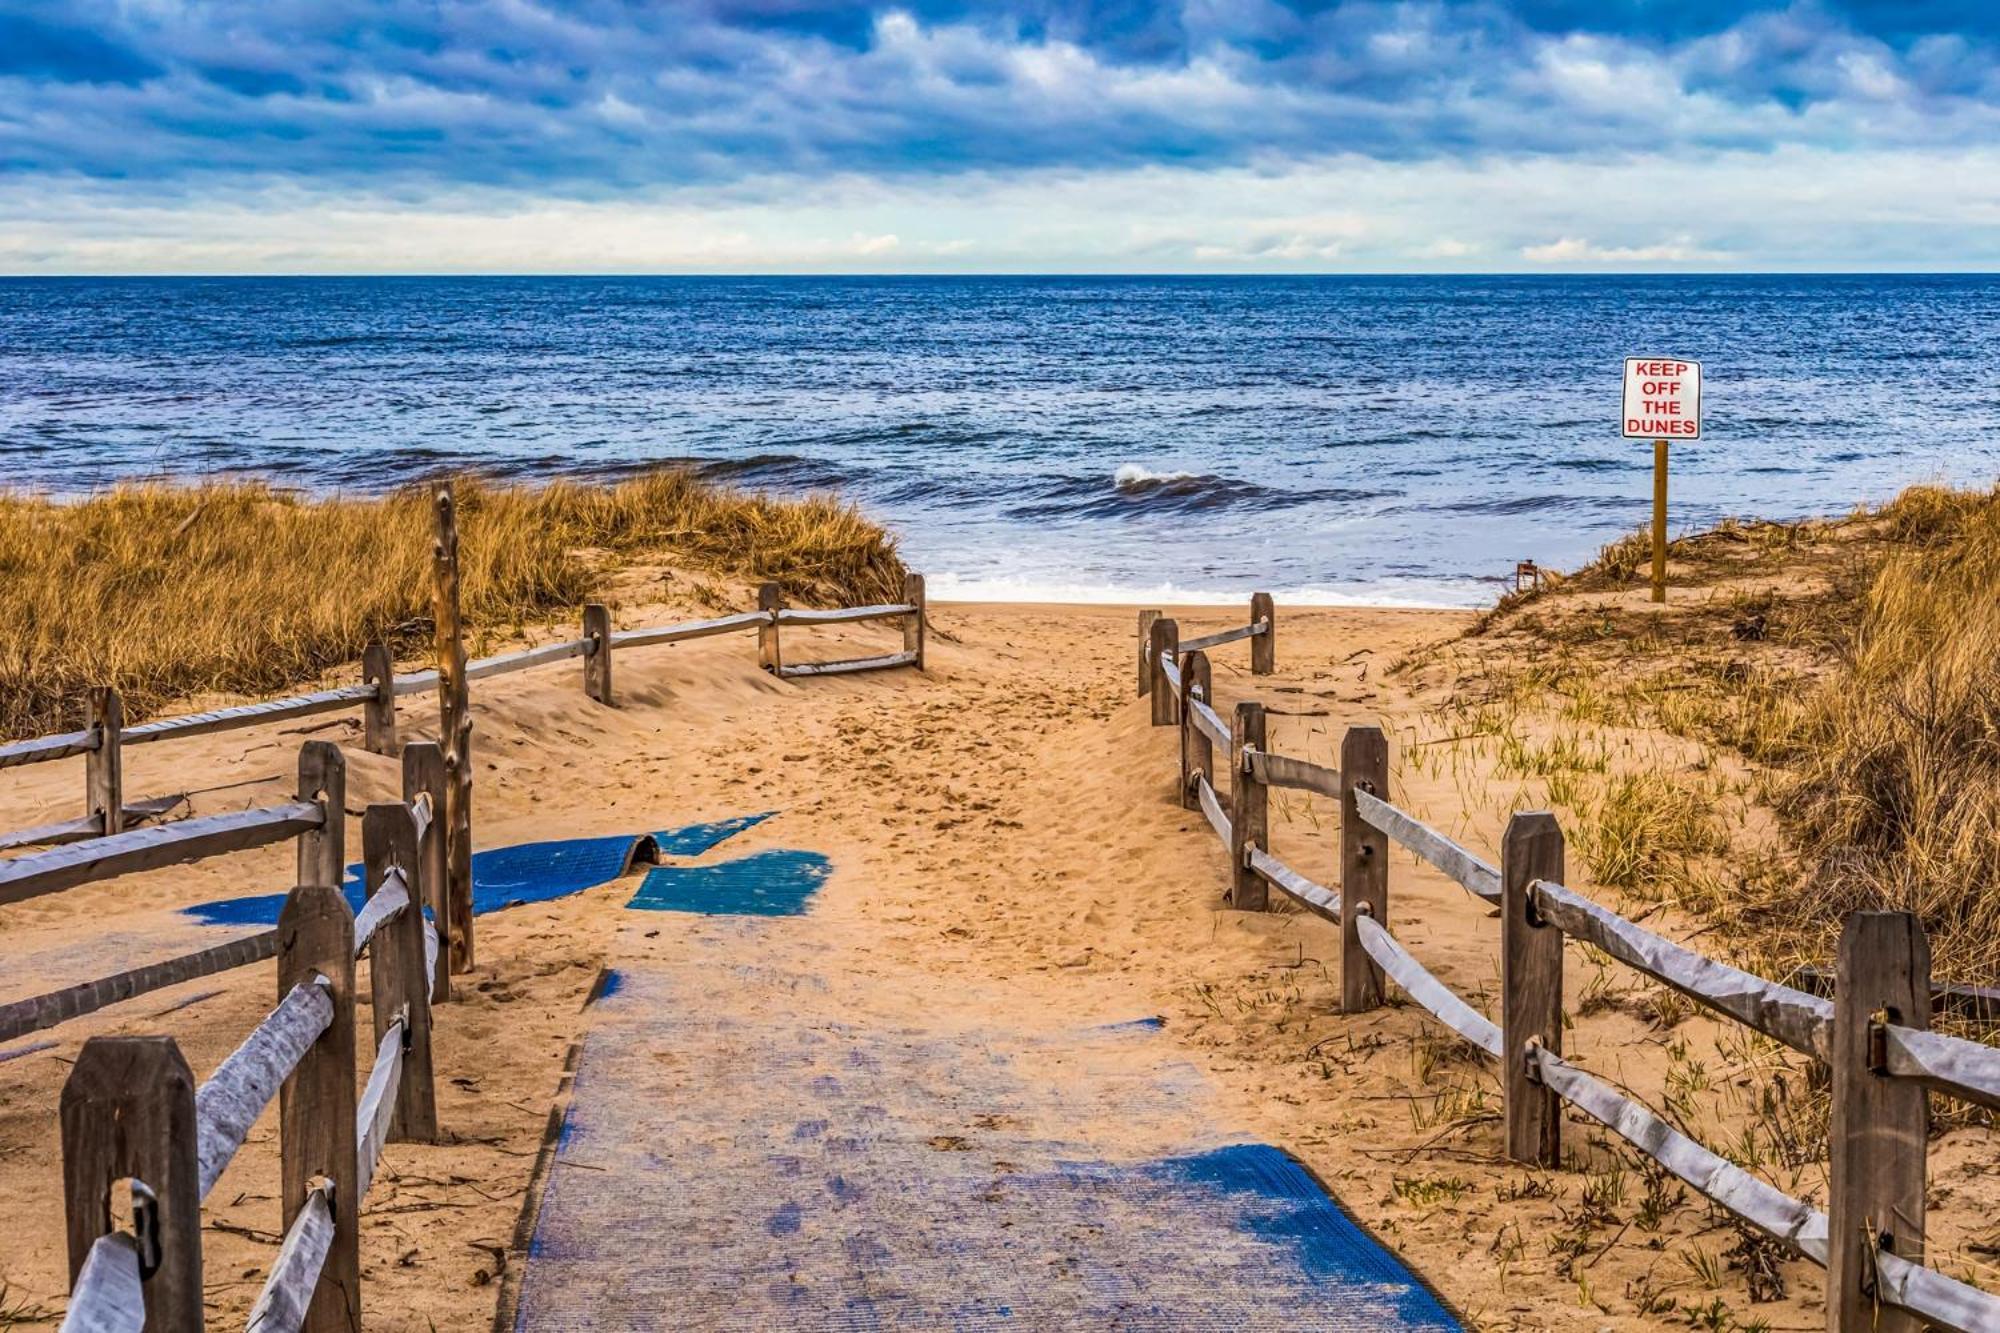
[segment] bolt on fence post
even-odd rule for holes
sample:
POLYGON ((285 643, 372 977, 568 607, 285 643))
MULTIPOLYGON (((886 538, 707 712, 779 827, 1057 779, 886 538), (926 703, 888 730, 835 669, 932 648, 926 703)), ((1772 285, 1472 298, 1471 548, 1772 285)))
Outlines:
POLYGON ((611 624, 607 606, 591 602, 583 607, 582 636, 587 645, 583 661, 585 693, 590 699, 608 706, 613 703, 611 624))
POLYGON ((303 884, 291 890, 279 917, 278 994, 281 1000, 297 985, 323 975, 331 984, 333 1020, 304 1054, 280 1089, 281 1202, 283 1223, 288 1231, 318 1177, 332 1181, 334 1232, 303 1326, 304 1333, 358 1333, 360 1322, 353 917, 339 889, 329 884, 303 884))
POLYGON ((145 1283, 145 1333, 185 1333, 203 1328, 202 1248, 195 1081, 175 1042, 168 1037, 95 1037, 86 1040, 60 1094, 60 1114, 66 1230, 70 1283, 74 1285, 96 1240, 112 1229, 111 1188, 118 1181, 137 1178, 151 1190, 158 1204, 159 1267, 145 1283))
POLYGON ((96 744, 86 755, 86 814, 97 822, 100 834, 110 836, 124 829, 122 757, 123 714, 121 697, 114 687, 102 686, 90 689, 87 703, 89 728, 94 733, 96 744))
POLYGON ((1150 653, 1152 625, 1161 617, 1162 612, 1154 608, 1138 612, 1138 668, 1137 691, 1140 696, 1146 696, 1151 692, 1155 674, 1150 653))
POLYGON ((1232 874, 1231 903, 1240 910, 1262 911, 1268 908, 1268 887, 1263 877, 1250 867, 1249 854, 1253 847, 1263 851, 1268 845, 1268 789, 1249 768, 1247 748, 1263 750, 1266 743, 1266 717, 1262 704, 1246 700, 1235 707, 1232 732, 1234 745, 1231 757, 1232 831, 1232 874))
POLYGON ((1381 926, 1387 928, 1388 882, 1388 844, 1386 836, 1360 818, 1354 793, 1359 790, 1386 800, 1388 772, 1387 739, 1377 726, 1349 727, 1342 742, 1340 773, 1342 795, 1341 836, 1342 1000, 1343 1012, 1361 1012, 1381 1006, 1384 996, 1384 975, 1362 946, 1357 920, 1364 910, 1381 926))
POLYGON ((376 696, 363 704, 363 746, 368 752, 381 755, 395 755, 397 750, 393 660, 385 642, 372 641, 364 647, 362 658, 363 683, 375 686, 376 696))
POLYGON ((1180 658, 1181 686, 1178 708, 1180 716, 1180 786, 1182 807, 1190 810, 1201 808, 1196 784, 1197 775, 1213 786, 1213 744, 1209 736, 1196 725, 1190 702, 1197 697, 1206 702, 1211 688, 1211 669, 1205 652, 1197 650, 1180 658))
POLYGON ((1251 624, 1255 625, 1261 621, 1265 627, 1262 633, 1251 636, 1251 672, 1256 675, 1271 675, 1275 669, 1275 616, 1273 600, 1269 593, 1259 592, 1252 595, 1250 603, 1251 624))
POLYGON ((339 748, 328 741, 308 741, 302 745, 299 759, 298 800, 320 804, 324 820, 319 828, 300 833, 298 840, 298 883, 340 886, 345 874, 344 844, 345 790, 344 758, 339 748))
POLYGON ((1177 692, 1167 688, 1160 666, 1163 656, 1178 661, 1178 627, 1175 619, 1160 617, 1151 625, 1148 645, 1153 683, 1151 694, 1151 721, 1154 726, 1172 725, 1177 721, 1178 705, 1177 692))
POLYGON ((758 608, 769 614, 769 619, 759 627, 758 635, 759 667, 776 674, 782 675, 782 657, 777 616, 783 604, 780 586, 774 582, 764 582, 758 588, 758 608))
POLYGON ((1839 946, 1835 992, 1829 1154, 1830 1181, 1827 1328, 1837 1333, 1855 1329, 1916 1333, 1926 1325, 1920 1317, 1876 1305, 1874 1252, 1885 1249, 1918 1264, 1924 1255, 1927 1099, 1923 1085, 1883 1074, 1874 1031, 1879 1017, 1906 1028, 1928 1029, 1930 1010, 1928 941, 1917 917, 1906 912, 1857 912, 1846 919, 1839 946))
POLYGON ((1555 816, 1547 811, 1513 814, 1503 839, 1501 918, 1502 1047, 1501 1052, 1504 1124, 1509 1159, 1551 1168, 1560 1164, 1560 1098, 1533 1072, 1531 1046, 1536 1044, 1558 1056, 1562 1050, 1563 941, 1561 930, 1542 921, 1534 907, 1532 886, 1537 879, 1561 884, 1565 874, 1564 837, 1555 816))
POLYGON ((450 995, 451 921, 443 819, 445 779, 443 754, 435 743, 410 743, 403 751, 403 800, 411 804, 421 792, 429 795, 430 820, 419 841, 420 880, 423 906, 429 906, 433 925, 439 936, 438 959, 430 990, 432 1004, 444 1003, 450 995))
POLYGON ((915 608, 913 612, 905 616, 902 622, 904 651, 915 655, 914 667, 919 671, 925 670, 927 602, 924 575, 906 571, 903 588, 903 602, 915 608))
POLYGON ((399 1010, 407 1009, 401 1078, 388 1136, 390 1141, 436 1142, 438 1134, 433 1076, 432 1028, 429 998, 430 981, 425 964, 421 863, 414 816, 406 805, 392 802, 369 805, 363 817, 365 895, 372 900, 392 867, 402 870, 411 905, 380 928, 368 947, 375 1043, 378 1047, 399 1010))

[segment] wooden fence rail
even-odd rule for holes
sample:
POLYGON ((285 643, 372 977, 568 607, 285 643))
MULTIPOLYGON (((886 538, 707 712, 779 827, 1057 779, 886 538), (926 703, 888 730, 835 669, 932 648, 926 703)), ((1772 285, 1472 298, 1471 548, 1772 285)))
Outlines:
POLYGON ((1181 802, 1202 811, 1232 860, 1232 903, 1250 911, 1266 906, 1264 894, 1244 891, 1246 880, 1270 888, 1342 930, 1341 992, 1348 1013, 1377 1007, 1388 981, 1500 1066, 1505 1147, 1511 1159, 1552 1168, 1561 1162, 1561 1108, 1565 1103, 1623 1138, 1712 1202, 1828 1270, 1827 1327, 1832 1330, 2000 1329, 2000 1298, 1924 1266, 1926 1090, 2000 1109, 2000 1050, 1927 1030, 1934 1002, 1923 929, 1907 912, 1857 912, 1846 924, 1830 1001, 1705 957, 1565 888, 1563 832, 1546 812, 1513 815, 1498 868, 1388 801, 1386 739, 1374 726, 1348 730, 1338 770, 1268 752, 1262 708, 1242 702, 1226 727, 1211 695, 1206 650, 1243 632, 1180 642, 1176 622, 1150 611, 1141 616, 1141 692, 1153 694, 1153 721, 1181 727, 1181 802), (1653 1111, 1563 1058, 1563 945, 1570 938, 1593 947, 1706 1006, 1826 1064, 1831 1071, 1830 1202, 1825 1213, 1781 1191, 1675 1129, 1653 1111), (1388 844, 1393 840, 1500 911, 1500 1021, 1479 1013, 1416 960, 1390 933, 1388 844), (1272 853, 1261 809, 1269 785, 1299 788, 1341 801, 1338 891, 1315 882, 1272 853), (1229 754, 1231 818, 1204 757, 1214 746, 1229 754))

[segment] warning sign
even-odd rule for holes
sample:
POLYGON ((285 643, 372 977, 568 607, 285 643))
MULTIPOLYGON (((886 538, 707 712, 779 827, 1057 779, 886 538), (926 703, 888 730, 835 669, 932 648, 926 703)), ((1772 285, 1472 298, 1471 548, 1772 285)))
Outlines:
POLYGON ((1628 357, 1625 361, 1622 434, 1626 438, 1675 440, 1701 437, 1701 363, 1682 359, 1628 357))

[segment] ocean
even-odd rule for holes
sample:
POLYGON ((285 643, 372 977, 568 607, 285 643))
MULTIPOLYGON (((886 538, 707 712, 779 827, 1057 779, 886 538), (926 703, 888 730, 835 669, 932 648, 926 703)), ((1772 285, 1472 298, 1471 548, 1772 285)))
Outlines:
POLYGON ((1705 438, 1673 447, 1672 525, 1678 532, 1734 514, 1787 518, 1837 513, 1923 480, 1989 483, 2000 470, 2000 277, 1685 276, 1680 277, 0 279, 0 486, 70 495, 145 476, 256 476, 315 491, 375 492, 460 467, 518 479, 611 475, 670 460, 731 483, 783 493, 836 489, 894 528, 936 598, 1189 602, 1271 590, 1283 602, 1469 605, 1491 600, 1520 558, 1569 567, 1649 516, 1652 449, 1618 437, 1622 358, 1655 354, 1703 361, 1705 438))

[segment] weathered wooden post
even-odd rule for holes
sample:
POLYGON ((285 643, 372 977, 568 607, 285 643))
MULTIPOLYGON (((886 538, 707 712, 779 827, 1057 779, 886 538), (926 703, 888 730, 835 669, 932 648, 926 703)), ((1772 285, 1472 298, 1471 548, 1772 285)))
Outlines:
POLYGON ((925 668, 927 602, 924 575, 911 572, 905 574, 902 601, 915 609, 902 619, 904 653, 914 653, 914 668, 922 672, 925 668))
POLYGON ((375 686, 376 696, 363 705, 364 747, 368 752, 381 755, 395 755, 397 748, 393 659, 386 643, 374 641, 365 645, 362 660, 363 683, 375 686))
POLYGON ((1236 705, 1233 728, 1234 750, 1231 757, 1232 807, 1232 875, 1231 904, 1240 910, 1262 911, 1268 908, 1268 884, 1250 865, 1250 849, 1268 849, 1268 788, 1253 773, 1246 753, 1251 747, 1263 752, 1266 742, 1266 719, 1263 704, 1246 700, 1236 705))
POLYGON ((1559 1056, 1562 1050, 1563 936, 1559 929, 1542 921, 1533 906, 1532 886, 1538 879, 1561 884, 1565 875, 1564 837, 1554 814, 1528 811, 1511 816, 1502 845, 1501 945, 1502 1039, 1501 1055, 1504 1126, 1509 1159, 1550 1168, 1560 1164, 1560 1098, 1542 1083, 1533 1068, 1531 1047, 1537 1045, 1559 1056))
POLYGON ((591 602, 583 607, 582 636, 587 645, 584 657, 584 684, 587 697, 605 705, 613 704, 611 623, 607 606, 591 602))
POLYGON ((88 697, 88 726, 94 735, 95 745, 86 755, 87 816, 97 821, 100 834, 107 836, 120 832, 124 827, 122 767, 122 741, 123 719, 121 696, 113 686, 92 687, 88 697))
POLYGON ((429 794, 430 821, 418 841, 423 905, 429 906, 433 925, 441 941, 431 988, 432 1004, 444 1003, 450 995, 451 919, 443 821, 445 773, 442 751, 435 743, 410 743, 403 751, 403 799, 412 804, 420 794, 429 794))
POLYGON ((769 619, 759 627, 758 636, 759 666, 775 674, 782 674, 782 658, 777 616, 783 605, 780 585, 774 582, 765 582, 758 586, 758 609, 768 613, 769 619))
MULTIPOLYGON (((202 1238, 195 1081, 175 1042, 168 1037, 94 1037, 85 1042, 59 1096, 69 1278, 73 1288, 94 1243, 112 1229, 111 1188, 118 1181, 136 1179, 151 1191, 157 1210, 158 1267, 144 1284, 146 1333, 185 1333, 203 1328, 202 1238)), ((35 1226, 32 1220, 21 1216, 15 1225, 35 1226)))
POLYGON ((343 882, 346 867, 344 847, 345 791, 344 755, 336 745, 323 741, 309 741, 302 745, 299 759, 298 800, 320 804, 324 818, 319 828, 302 833, 298 839, 298 883, 338 886, 343 882))
POLYGON ((1211 668, 1205 652, 1197 650, 1180 658, 1181 686, 1178 707, 1180 718, 1180 791, 1183 808, 1199 809, 1197 778, 1206 779, 1213 788, 1213 744, 1211 738, 1197 726, 1191 703, 1195 698, 1206 702, 1211 685, 1211 668))
POLYGON ((450 969, 457 974, 471 971, 475 963, 471 891, 472 785, 472 726, 465 674, 466 660, 460 606, 460 580, 455 501, 452 486, 446 482, 435 494, 437 533, 433 551, 433 598, 436 660, 440 697, 440 739, 445 761, 445 803, 440 815, 444 830, 447 899, 452 915, 450 934, 450 969))
POLYGON ((1155 620, 1150 628, 1149 653, 1154 686, 1151 692, 1151 723, 1155 726, 1174 725, 1178 719, 1178 692, 1166 687, 1160 665, 1163 658, 1178 661, 1178 623, 1170 618, 1162 617, 1155 620))
POLYGON ((1251 637, 1251 670, 1254 675, 1271 675, 1275 669, 1275 615, 1273 598, 1267 592, 1253 593, 1250 603, 1250 621, 1252 625, 1263 624, 1263 631, 1251 637))
POLYGON ((335 1228, 304 1323, 305 1333, 359 1333, 360 1328, 353 917, 340 891, 330 884, 304 884, 289 894, 279 917, 278 994, 281 1000, 297 985, 323 976, 331 985, 333 1020, 304 1054, 280 1089, 281 1216, 288 1231, 318 1179, 332 1181, 331 1213, 335 1228))
POLYGON ((422 913, 421 861, 415 819, 408 806, 401 803, 370 804, 363 817, 365 891, 372 900, 392 867, 401 870, 410 898, 410 906, 380 928, 368 946, 375 1045, 379 1044, 400 1011, 406 1014, 403 1042, 403 1066, 388 1136, 391 1141, 437 1142, 438 1130, 433 1079, 432 1028, 422 913))
POLYGON ((1363 948, 1357 922, 1364 911, 1386 929, 1388 898, 1388 847, 1387 836, 1360 818, 1355 797, 1357 789, 1386 800, 1388 772, 1387 739, 1377 726, 1349 727, 1343 738, 1340 767, 1342 798, 1341 836, 1342 1002, 1344 1012, 1361 1012, 1381 1006, 1384 996, 1384 977, 1379 967, 1363 948))
POLYGON ((1886 1250, 1919 1264, 1924 1257, 1927 1097, 1921 1083, 1885 1076, 1873 1033, 1878 1020, 1916 1029, 1929 1028, 1929 945, 1917 916, 1902 912, 1858 912, 1847 918, 1839 945, 1831 1071, 1829 1246, 1826 1328, 1835 1333, 1866 1329, 1889 1333, 1920 1333, 1924 1319, 1874 1303, 1875 1252, 1886 1250))
POLYGON ((1161 610, 1147 609, 1138 612, 1138 674, 1137 687, 1139 696, 1146 696, 1151 692, 1155 675, 1152 656, 1150 651, 1152 639, 1152 626, 1161 616, 1161 610))

